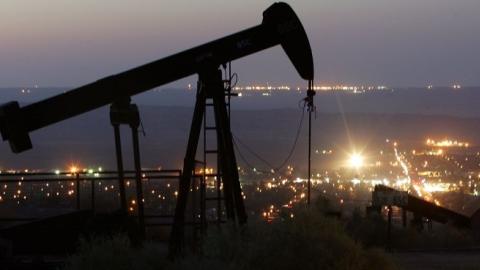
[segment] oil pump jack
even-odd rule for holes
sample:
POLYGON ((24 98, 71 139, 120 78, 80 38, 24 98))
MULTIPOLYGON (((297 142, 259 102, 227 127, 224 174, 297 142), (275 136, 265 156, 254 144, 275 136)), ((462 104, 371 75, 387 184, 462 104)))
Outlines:
MULTIPOLYGON (((308 39, 300 20, 288 4, 279 2, 272 5, 264 11, 261 24, 239 32, 179 53, 91 83, 41 101, 21 107, 18 102, 9 102, 0 107, 0 131, 4 141, 8 140, 13 153, 20 153, 33 147, 28 133, 106 105, 111 104, 111 119, 115 132, 118 167, 123 170, 118 127, 121 124, 129 124, 136 135, 138 125, 138 111, 135 105, 130 103, 129 97, 193 74, 198 74, 199 78, 196 103, 179 188, 172 232, 171 243, 174 248, 180 247, 184 232, 184 221, 188 195, 195 165, 195 159, 200 133, 206 97, 212 99, 217 132, 217 143, 227 217, 242 225, 247 221, 232 141, 225 101, 225 91, 220 66, 232 61, 277 45, 281 46, 301 77, 310 82, 306 100, 309 107, 313 105, 313 95, 312 84, 314 73, 312 54, 308 39)), ((137 202, 143 207, 141 180, 137 174, 137 202)), ((123 182, 123 175, 119 175, 122 208, 125 202, 123 182)), ((135 163, 138 170, 140 166, 139 158, 135 163)), ((138 137, 133 144, 138 143, 138 137)))

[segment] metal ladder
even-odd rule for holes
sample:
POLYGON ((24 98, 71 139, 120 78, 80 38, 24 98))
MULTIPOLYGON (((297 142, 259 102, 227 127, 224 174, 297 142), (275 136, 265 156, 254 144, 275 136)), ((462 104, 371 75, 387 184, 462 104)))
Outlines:
MULTIPOLYGON (((212 97, 207 96, 204 103, 204 107, 205 111, 203 121, 203 168, 200 183, 200 201, 201 199, 200 221, 202 230, 204 230, 207 224, 214 223, 218 225, 225 222, 225 213, 222 202, 226 199, 222 195, 222 175, 220 163, 220 157, 218 149, 209 147, 208 138, 214 133, 216 138, 217 127, 215 123, 209 123, 211 122, 216 122, 208 117, 214 114, 213 109, 213 102, 212 97), (208 219, 207 214, 207 206, 208 202, 214 202, 214 208, 208 208, 211 209, 215 209, 216 215, 215 219, 208 219), (209 182, 215 187, 214 195, 208 195, 207 189, 208 185, 207 180, 213 180, 209 182), (214 165, 209 167, 212 163, 212 159, 215 160, 214 165)), ((223 81, 225 94, 225 103, 228 114, 228 121, 230 125, 231 105, 231 97, 236 95, 232 93, 231 81, 232 77, 231 72, 231 63, 229 63, 225 68, 225 77, 223 81)), ((214 145, 218 145, 217 141, 214 145)))

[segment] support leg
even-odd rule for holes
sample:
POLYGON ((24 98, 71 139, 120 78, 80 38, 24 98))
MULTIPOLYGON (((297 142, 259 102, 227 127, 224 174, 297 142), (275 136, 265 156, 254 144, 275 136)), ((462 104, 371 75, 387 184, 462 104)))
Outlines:
POLYGON ((119 125, 115 124, 116 125, 113 125, 114 130, 115 144, 116 156, 118 175, 118 179, 120 198, 120 206, 122 214, 126 214, 127 212, 126 195, 125 187, 124 174, 123 161, 121 143, 120 129, 119 125))
MULTIPOLYGON (((220 198, 222 195, 219 188, 221 183, 223 184, 223 194, 226 212, 227 219, 235 221, 234 200, 233 195, 231 171, 230 165, 228 161, 228 158, 225 152, 226 150, 224 134, 218 120, 218 113, 215 107, 215 120, 217 127, 217 144, 218 154, 217 169, 221 179, 217 179, 218 189, 218 197, 220 198)), ((219 198, 218 202, 218 224, 220 224, 221 218, 221 200, 219 198)), ((216 102, 214 97, 214 106, 217 106, 216 102)))
POLYGON ((133 145, 134 159, 135 170, 136 182, 136 193, 138 210, 138 214, 139 224, 141 231, 141 235, 142 241, 145 237, 145 229, 144 206, 144 198, 143 194, 142 175, 140 157, 139 147, 138 130, 136 126, 131 126, 132 134, 133 145))
POLYGON ((184 161, 182 177, 181 177, 179 185, 179 191, 177 199, 177 204, 175 210, 174 222, 170 239, 170 257, 173 257, 177 255, 182 251, 184 232, 184 226, 185 214, 188 198, 188 194, 193 171, 195 166, 195 157, 201 130, 204 108, 203 104, 205 97, 201 88, 198 94, 196 102, 189 136, 187 149, 184 161))
POLYGON ((232 179, 232 183, 233 195, 235 203, 235 207, 239 224, 245 224, 247 221, 247 216, 246 212, 243 198, 242 191, 239 179, 238 168, 236 160, 235 155, 232 139, 230 128, 226 131, 226 151, 230 157, 229 159, 231 171, 232 179))

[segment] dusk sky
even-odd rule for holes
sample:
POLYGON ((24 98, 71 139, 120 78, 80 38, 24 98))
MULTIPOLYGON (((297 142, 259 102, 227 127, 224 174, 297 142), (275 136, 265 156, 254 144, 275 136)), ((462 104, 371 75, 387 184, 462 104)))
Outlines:
MULTIPOLYGON (((78 86, 172 54, 261 23, 261 13, 273 2, 256 0, 240 1, 216 1, 212 0, 194 1, 149 1, 89 0, 77 1, 55 0, 44 1, 2 0, 0 4, 0 87, 17 86, 78 86)), ((450 85, 454 83, 465 85, 480 85, 480 15, 480 0, 319 0, 315 1, 289 1, 303 23, 309 36, 315 60, 316 83, 382 84, 396 86, 450 85)), ((233 63, 234 71, 239 73, 240 85, 255 82, 276 84, 283 83, 294 85, 304 85, 280 48, 276 47, 233 63)), ((181 87, 195 80, 195 76, 172 84, 181 87)))

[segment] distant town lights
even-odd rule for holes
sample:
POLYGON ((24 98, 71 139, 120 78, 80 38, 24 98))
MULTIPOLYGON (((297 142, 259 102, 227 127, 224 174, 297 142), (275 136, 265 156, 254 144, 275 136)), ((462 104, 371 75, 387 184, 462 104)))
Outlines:
MULTIPOLYGON (((366 91, 379 90, 390 90, 390 88, 386 86, 382 85, 373 86, 371 85, 346 85, 340 84, 338 85, 314 85, 313 88, 314 90, 327 91, 346 91, 356 93, 362 93, 366 91)), ((287 91, 294 90, 299 91, 304 90, 299 86, 293 87, 286 85, 270 86, 272 85, 247 85, 245 86, 237 86, 233 87, 233 91, 265 91, 280 90, 287 91)))
POLYGON ((428 138, 426 141, 426 145, 436 147, 464 147, 466 148, 470 146, 470 143, 466 142, 458 141, 459 140, 445 139, 440 141, 436 141, 432 139, 428 138))

